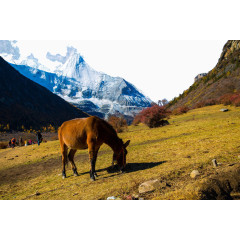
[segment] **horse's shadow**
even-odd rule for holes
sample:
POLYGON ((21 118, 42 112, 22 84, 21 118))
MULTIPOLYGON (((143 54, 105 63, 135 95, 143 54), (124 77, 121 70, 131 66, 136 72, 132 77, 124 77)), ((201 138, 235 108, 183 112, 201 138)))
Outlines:
MULTIPOLYGON (((128 173, 135 172, 152 168, 162 164, 166 162, 167 161, 161 161, 159 162, 152 162, 134 163, 128 163, 125 168, 124 171, 124 173, 128 173)), ((114 165, 114 167, 111 166, 106 168, 98 169, 97 168, 96 172, 102 172, 107 171, 109 173, 115 173, 119 172, 119 169, 117 165, 114 165)), ((90 172, 83 172, 85 173, 78 174, 81 175, 87 174, 90 172)))
MULTIPOLYGON (((152 168, 162 164, 166 162, 167 161, 161 161, 159 162, 151 162, 135 163, 128 163, 125 168, 124 171, 126 173, 128 173, 135 172, 152 168)), ((114 167, 110 166, 110 167, 98 170, 99 172, 103 171, 107 171, 108 173, 112 173, 120 171, 117 165, 114 165, 114 167)))
POLYGON ((132 163, 128 163, 125 170, 130 173, 131 172, 135 172, 137 171, 149 169, 157 166, 162 164, 166 162, 167 161, 162 161, 158 162, 154 162, 132 163))

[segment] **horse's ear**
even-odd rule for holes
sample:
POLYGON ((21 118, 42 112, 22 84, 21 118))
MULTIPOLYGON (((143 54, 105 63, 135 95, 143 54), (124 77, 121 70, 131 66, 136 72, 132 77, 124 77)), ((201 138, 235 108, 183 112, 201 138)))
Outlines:
POLYGON ((126 147, 130 144, 130 140, 129 140, 124 144, 124 148, 128 148, 126 147))

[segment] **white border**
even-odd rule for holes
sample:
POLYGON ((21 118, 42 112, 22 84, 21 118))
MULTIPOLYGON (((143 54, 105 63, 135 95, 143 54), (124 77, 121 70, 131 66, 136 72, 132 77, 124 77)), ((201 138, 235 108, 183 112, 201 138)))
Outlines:
MULTIPOLYGON (((39 40, 47 39, 52 40, 136 40, 180 40, 184 39, 193 40, 239 39, 239 1, 212 1, 208 0, 196 1, 185 0, 179 1, 174 0, 170 1, 133 1, 129 0, 113 1, 75 1, 71 0, 65 1, 32 1, 28 0, 16 1, 1 1, 0 27, 0 39, 39 40)), ((89 239, 153 239, 157 238, 168 239, 230 239, 239 235, 238 230, 239 202, 217 201, 112 201, 0 201, 0 216, 1 236, 5 239, 76 239, 80 238, 89 239)))

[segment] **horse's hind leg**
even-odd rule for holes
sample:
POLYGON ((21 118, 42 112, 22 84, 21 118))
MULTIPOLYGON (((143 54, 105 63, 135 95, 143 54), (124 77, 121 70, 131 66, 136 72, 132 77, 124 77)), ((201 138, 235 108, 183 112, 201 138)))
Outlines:
POLYGON ((74 176, 78 176, 78 174, 76 166, 73 159, 74 159, 74 156, 77 150, 72 149, 69 151, 68 158, 71 164, 74 175, 74 176))
POLYGON ((66 173, 65 166, 67 162, 67 152, 68 150, 66 145, 64 143, 62 147, 61 145, 62 160, 62 177, 63 179, 66 178, 66 173))
POLYGON ((65 166, 68 160, 67 155, 67 153, 68 149, 66 144, 64 143, 62 135, 62 130, 61 127, 58 131, 58 136, 60 143, 61 152, 62 156, 62 177, 65 178, 66 178, 66 173, 65 166))
POLYGON ((96 164, 97 156, 99 149, 100 148, 96 149, 94 152, 93 163, 93 174, 95 177, 99 177, 98 176, 95 169, 96 164))

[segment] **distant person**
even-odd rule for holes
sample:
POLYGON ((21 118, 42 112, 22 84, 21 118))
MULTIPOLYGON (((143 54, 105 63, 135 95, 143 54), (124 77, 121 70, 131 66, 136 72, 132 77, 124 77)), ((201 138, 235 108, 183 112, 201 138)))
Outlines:
POLYGON ((29 145, 28 144, 26 139, 25 142, 25 146, 29 145))
POLYGON ((21 136, 19 139, 19 146, 21 147, 23 144, 23 140, 21 136))
POLYGON ((12 138, 11 143, 11 147, 14 148, 16 144, 16 139, 14 138, 12 138))
POLYGON ((36 133, 38 145, 39 146, 42 141, 43 137, 42 139, 42 134, 39 132, 36 133))

